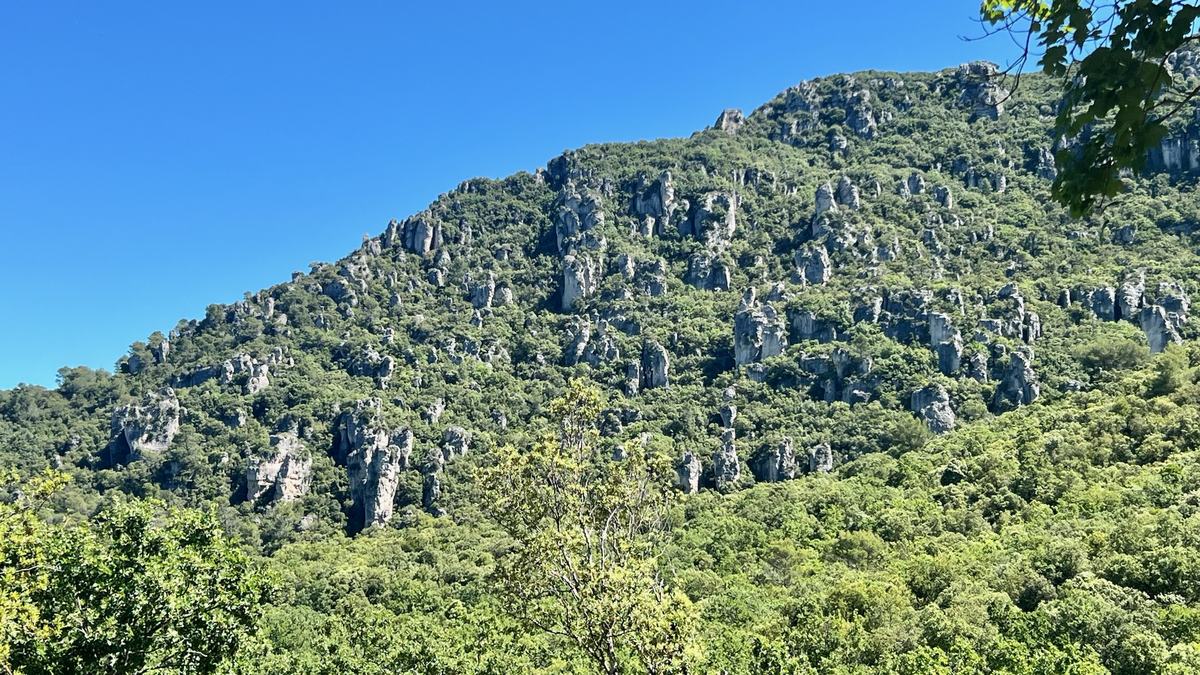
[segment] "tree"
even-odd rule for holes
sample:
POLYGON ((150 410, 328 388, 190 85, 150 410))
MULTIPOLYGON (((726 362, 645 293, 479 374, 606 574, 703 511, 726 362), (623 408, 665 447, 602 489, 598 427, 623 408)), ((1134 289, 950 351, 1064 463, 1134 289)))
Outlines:
POLYGON ((662 673, 681 671, 691 620, 690 602, 681 592, 671 589, 662 577, 658 557, 667 532, 666 519, 673 494, 663 464, 636 448, 625 454, 601 451, 595 424, 602 403, 598 389, 573 380, 565 394, 549 407, 556 427, 526 451, 502 450, 500 459, 484 479, 490 490, 489 514, 513 540, 513 549, 499 560, 495 577, 516 619, 526 625, 567 639, 604 675, 635 671, 662 673))
POLYGON ((1171 69, 1170 59, 1199 38, 1195 25, 1200 16, 1199 2, 1180 0, 982 0, 980 16, 997 31, 1014 35, 1022 51, 1011 67, 1019 74, 1032 57, 1044 73, 1064 80, 1064 92, 1056 120, 1056 130, 1062 141, 1055 157, 1059 171, 1052 187, 1053 196, 1078 216, 1122 191, 1121 171, 1143 169, 1148 151, 1166 135, 1169 121, 1184 111, 1200 92, 1200 86, 1171 69))
POLYGON ((39 504, 63 479, 50 474, 21 488, 21 497, 0 505, 0 672, 28 674, 113 673, 212 673, 227 665, 253 631, 260 606, 267 600, 269 587, 265 576, 246 554, 225 538, 212 513, 166 508, 153 502, 117 500, 85 524, 55 525, 42 522, 35 513, 39 504))

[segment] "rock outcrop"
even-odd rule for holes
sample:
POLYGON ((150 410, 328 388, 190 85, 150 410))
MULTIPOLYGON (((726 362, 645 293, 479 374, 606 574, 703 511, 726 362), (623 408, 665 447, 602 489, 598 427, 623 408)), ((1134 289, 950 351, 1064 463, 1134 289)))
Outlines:
POLYGON ((677 207, 672 175, 669 171, 663 171, 654 183, 647 185, 644 180, 635 191, 631 212, 645 225, 640 229, 644 235, 665 233, 670 226, 677 207))
POLYGON ((428 212, 423 212, 407 219, 402 223, 391 221, 383 237, 383 245, 390 247, 399 247, 422 256, 426 255, 441 245, 442 233, 441 223, 434 219, 433 215, 428 212))
POLYGON ((697 253, 689 258, 687 271, 684 279, 685 283, 702 290, 717 291, 729 290, 731 281, 731 273, 728 265, 715 256, 705 253, 697 253))
POLYGON ((824 285, 830 280, 832 273, 832 262, 824 247, 814 246, 808 246, 797 251, 794 256, 797 278, 800 282, 811 285, 824 285))
POLYGON ((740 460, 736 449, 735 434, 732 429, 726 429, 722 435, 720 448, 714 453, 713 460, 714 482, 716 489, 723 492, 733 489, 741 477, 740 460))
POLYGON ((1140 327, 1146 335, 1151 353, 1158 353, 1164 350, 1168 344, 1178 344, 1183 341, 1164 307, 1160 305, 1153 305, 1140 310, 1139 321, 1140 327))
POLYGON ((670 359, 667 350, 659 343, 651 341, 644 343, 641 356, 641 385, 643 389, 648 389, 669 386, 669 369, 670 359))
POLYGON ((911 399, 911 408, 922 420, 931 431, 936 434, 946 433, 954 429, 956 425, 956 416, 951 406, 948 394, 944 388, 936 385, 930 385, 913 393, 911 399))
POLYGON ((448 463, 459 457, 464 456, 469 452, 472 440, 472 435, 464 428, 457 426, 450 426, 445 429, 443 433, 442 447, 442 455, 448 463))
POLYGON ((381 403, 378 399, 367 399, 356 402, 353 408, 342 413, 335 426, 334 458, 346 466, 352 503, 349 528, 354 531, 386 523, 393 513, 395 496, 401 472, 409 467, 413 445, 413 433, 405 428, 392 434, 383 427, 381 403))
POLYGON ((1032 403, 1040 394, 1040 384, 1031 364, 1031 357, 1023 351, 1015 351, 1010 356, 1009 364, 997 384, 991 403, 992 412, 1001 412, 1032 403))
POLYGON ((1002 77, 998 68, 992 63, 979 61, 960 66, 956 74, 959 84, 962 88, 961 103, 970 108, 974 118, 998 119, 1004 113, 1004 104, 1010 93, 999 85, 1002 77))
POLYGON ((600 279, 598 267, 590 255, 567 255, 563 260, 563 277, 561 307, 565 311, 571 311, 580 299, 592 296, 597 290, 600 279))
POLYGON ((736 133, 742 126, 745 122, 744 115, 740 109, 732 108, 723 110, 712 127, 731 135, 736 133))
POLYGON ((371 347, 367 347, 350 358, 347 370, 351 375, 372 378, 376 386, 382 389, 386 389, 396 367, 395 359, 391 356, 382 354, 371 347))
POLYGON ((833 470, 833 455, 832 450, 829 444, 823 442, 808 449, 808 473, 827 473, 833 470))
POLYGON ((787 331, 786 322, 769 303, 758 303, 755 289, 749 288, 744 295, 734 318, 734 347, 735 361, 738 366, 760 361, 782 353, 787 347, 787 331))
POLYGON ((791 438, 785 438, 779 443, 767 449, 759 454, 752 463, 752 470, 757 480, 761 482, 776 482, 794 479, 797 474, 797 464, 791 438))
POLYGON ((699 457, 690 451, 685 451, 676 466, 677 487, 686 494, 694 494, 699 491, 702 472, 702 466, 699 457))
POLYGON ((270 435, 270 452, 265 458, 251 463, 245 471, 247 501, 270 504, 291 501, 303 496, 308 491, 311 474, 311 460, 303 444, 294 432, 288 431, 270 435))
POLYGON ((110 444, 110 457, 114 463, 127 463, 151 454, 161 454, 167 450, 180 428, 181 407, 173 389, 168 387, 145 395, 140 401, 116 408, 111 415, 111 430, 113 438, 110 444))

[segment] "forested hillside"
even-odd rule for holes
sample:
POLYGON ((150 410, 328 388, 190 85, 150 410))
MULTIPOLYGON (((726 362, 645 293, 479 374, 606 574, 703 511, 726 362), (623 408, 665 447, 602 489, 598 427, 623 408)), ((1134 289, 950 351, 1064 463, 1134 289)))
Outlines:
POLYGON ((39 517, 68 528, 124 495, 209 512, 225 535, 271 570, 275 591, 249 603, 259 633, 228 658, 246 672, 589 672, 581 647, 563 636, 530 630, 507 611, 493 578, 514 546, 492 510, 497 466, 506 449, 531 447, 556 423, 548 407, 576 379, 597 387, 596 444, 613 463, 634 456, 660 467, 671 505, 655 567, 688 619, 669 620, 680 652, 657 672, 1194 672, 1200 668, 1200 481, 1196 327, 1188 315, 1200 263, 1200 209, 1193 176, 1200 170, 1200 122, 1184 123, 1152 152, 1145 175, 1126 176, 1127 192, 1104 210, 1077 220, 1049 198, 1055 151, 1072 144, 1051 135, 1058 94, 1052 80, 1027 75, 1012 93, 991 64, 975 63, 934 73, 865 72, 803 81, 747 115, 732 109, 689 138, 586 146, 554 158, 537 173, 465 181, 417 214, 390 223, 340 262, 324 263, 134 344, 113 370, 62 369, 57 389, 25 386, 0 393, 0 466, 16 472, 9 492, 49 467, 71 478, 35 506, 39 517))

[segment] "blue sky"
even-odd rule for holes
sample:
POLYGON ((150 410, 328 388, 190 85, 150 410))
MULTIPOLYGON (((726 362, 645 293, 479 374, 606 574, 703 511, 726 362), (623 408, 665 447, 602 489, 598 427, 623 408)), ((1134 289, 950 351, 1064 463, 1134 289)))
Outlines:
POLYGON ((59 366, 80 365, 110 369, 131 342, 204 313, 205 307, 281 281, 312 261, 338 259, 394 218, 407 216, 466 178, 534 170, 562 150, 588 143, 686 135, 709 124, 724 107, 754 108, 780 90, 808 77, 862 69, 931 70, 981 58, 1003 61, 1010 48, 1001 38, 965 43, 960 36, 977 35, 976 1, 878 2, 452 2, 220 2, 12 2, 0 11, 0 388, 24 382, 53 386, 59 366))

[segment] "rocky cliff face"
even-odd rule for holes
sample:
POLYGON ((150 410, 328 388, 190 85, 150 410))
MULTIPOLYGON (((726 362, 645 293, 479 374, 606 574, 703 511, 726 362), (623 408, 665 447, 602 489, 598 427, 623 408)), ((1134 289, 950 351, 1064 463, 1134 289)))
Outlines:
POLYGON ((1125 349, 1159 352, 1196 335, 1188 314, 1200 259, 1192 175, 1200 165, 1190 124, 1172 133, 1149 157, 1148 171, 1167 175, 1129 178, 1130 191, 1100 217, 1074 221, 1048 198, 1058 140, 1050 134, 1057 94, 1050 82, 1032 76, 1010 98, 990 65, 976 63, 932 73, 834 75, 797 84, 748 114, 730 110, 690 138, 590 146, 555 157, 536 173, 466 181, 409 218, 394 220, 340 261, 324 263, 132 346, 115 373, 85 387, 73 378, 26 409, 62 412, 25 416, 1 449, 31 464, 48 460, 78 472, 82 483, 109 490, 105 470, 117 467, 124 485, 156 485, 234 509, 323 514, 317 525, 358 530, 387 523, 402 509, 451 514, 472 493, 455 484, 499 444, 523 444, 536 435, 543 405, 571 376, 592 379, 609 395, 601 441, 616 448, 651 447, 675 465, 681 490, 736 490, 755 481, 800 480, 871 452, 903 453, 889 430, 922 424, 937 436, 1092 385, 1096 371, 1080 357, 1116 340, 1125 349))
POLYGON ((307 450, 294 432, 284 432, 271 435, 270 444, 272 452, 260 460, 252 463, 246 469, 246 496, 249 501, 272 503, 292 501, 301 497, 307 492, 310 483, 312 462, 307 450))
POLYGON ((111 426, 112 440, 109 447, 113 462, 120 463, 134 461, 148 454, 159 454, 165 452, 180 429, 180 405, 174 391, 169 387, 145 395, 140 401, 115 408, 111 416, 111 426))

